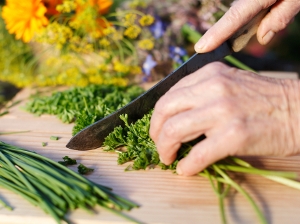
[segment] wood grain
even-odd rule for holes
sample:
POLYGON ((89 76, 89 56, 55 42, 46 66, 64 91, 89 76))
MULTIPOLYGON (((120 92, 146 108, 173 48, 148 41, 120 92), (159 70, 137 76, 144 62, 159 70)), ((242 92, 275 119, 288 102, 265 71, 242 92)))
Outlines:
MULTIPOLYGON (((95 182, 112 187, 116 193, 134 201, 141 205, 140 209, 135 209, 127 214, 145 223, 158 224, 207 223, 221 223, 217 198, 214 194, 207 179, 200 177, 184 177, 178 176, 169 171, 163 171, 158 168, 142 171, 136 171, 124 172, 127 165, 117 166, 117 154, 104 152, 100 149, 83 152, 67 149, 65 146, 71 137, 72 124, 64 124, 53 116, 45 115, 38 117, 23 111, 20 107, 25 104, 26 100, 30 93, 29 89, 25 89, 16 96, 14 100, 22 100, 21 104, 10 109, 10 113, 0 118, 0 132, 19 131, 30 131, 26 133, 0 136, 0 140, 35 152, 57 161, 66 155, 76 159, 86 165, 95 169, 93 173, 87 177, 95 182), (58 141, 49 140, 52 135, 61 137, 58 141), (49 144, 45 147, 41 146, 43 141, 49 144)), ((300 222, 300 191, 289 188, 258 176, 246 175, 241 175, 238 180, 241 185, 253 196, 268 218, 269 223, 279 224, 284 223, 296 224, 300 222)), ((0 197, 14 207, 13 212, 0 207, 0 224, 51 224, 56 222, 39 208, 33 206, 19 196, 7 190, 0 188, 0 197)), ((232 191, 226 201, 226 211, 230 223, 259 223, 252 208, 243 196, 232 191)), ((300 156, 289 157, 289 158, 249 157, 245 158, 257 167, 278 170, 296 171, 300 177, 300 156)), ((122 219, 98 207, 97 214, 91 215, 79 209, 68 215, 76 224, 113 223, 127 223, 122 219)), ((70 168, 76 170, 76 165, 70 168)))

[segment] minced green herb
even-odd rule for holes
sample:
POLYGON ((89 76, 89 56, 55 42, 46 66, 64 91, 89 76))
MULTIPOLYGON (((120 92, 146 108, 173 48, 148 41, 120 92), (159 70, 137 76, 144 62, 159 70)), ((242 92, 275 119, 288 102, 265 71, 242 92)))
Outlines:
MULTIPOLYGON (((0 186, 18 194, 32 204, 42 209, 56 220, 57 223, 73 223, 65 217, 70 211, 81 208, 93 213, 95 206, 98 205, 134 223, 139 222, 121 212, 124 210, 128 211, 134 208, 138 207, 138 205, 112 192, 112 189, 89 180, 83 177, 79 174, 52 160, 38 154, 0 141, 0 186)), ((0 204, 11 210, 11 206, 7 205, 4 201, 0 200, 0 204)))
POLYGON ((50 136, 50 140, 55 140, 55 141, 59 140, 59 137, 57 136, 50 136))
MULTIPOLYGON (((127 114, 119 116, 124 121, 125 127, 118 126, 105 139, 103 146, 105 151, 111 151, 118 152, 118 164, 131 163, 125 170, 136 170, 150 168, 158 166, 165 170, 166 169, 175 170, 179 160, 186 156, 193 146, 202 139, 205 137, 200 137, 199 139, 186 143, 184 143, 178 152, 176 160, 169 166, 164 165, 159 159, 159 156, 154 143, 149 135, 150 120, 152 111, 134 123, 129 124, 127 114)), ((222 221, 226 224, 226 219, 224 207, 224 199, 230 188, 234 188, 240 193, 245 196, 253 207, 259 219, 260 223, 268 223, 263 213, 251 196, 236 182, 228 175, 228 172, 236 172, 252 174, 257 174, 272 180, 300 190, 300 183, 294 180, 297 176, 297 173, 264 170, 255 168, 245 161, 235 157, 229 157, 214 164, 213 164, 197 175, 208 178, 217 197, 218 195, 222 221)))
POLYGON ((44 147, 48 145, 47 144, 46 142, 42 142, 42 146, 44 147))
POLYGON ((79 173, 84 175, 89 174, 95 170, 91 168, 89 168, 87 167, 82 164, 79 164, 78 169, 78 171, 79 173))
POLYGON ((26 104, 24 109, 29 112, 36 114, 36 115, 49 114, 55 115, 65 123, 75 122, 75 124, 72 133, 75 134, 87 126, 99 120, 127 104, 142 93, 144 90, 137 86, 121 87, 110 85, 92 85, 85 87, 76 87, 68 89, 69 90, 54 93, 50 96, 34 96, 32 100, 26 104))
POLYGON ((72 165, 78 164, 76 163, 78 162, 74 159, 69 158, 71 157, 65 156, 63 157, 63 161, 59 161, 57 162, 65 166, 72 165))

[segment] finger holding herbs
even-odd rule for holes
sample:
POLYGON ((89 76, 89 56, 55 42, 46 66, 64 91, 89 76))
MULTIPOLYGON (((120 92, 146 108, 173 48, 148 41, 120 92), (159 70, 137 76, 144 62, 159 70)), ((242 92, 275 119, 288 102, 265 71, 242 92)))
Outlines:
MULTIPOLYGON (((179 161, 187 156, 194 145, 200 142, 206 137, 202 136, 192 141, 183 144, 178 151, 175 161, 169 165, 165 165, 160 159, 155 145, 149 135, 149 131, 150 121, 153 111, 151 111, 142 118, 134 123, 129 124, 127 114, 119 116, 124 122, 124 127, 116 127, 105 139, 103 146, 105 151, 113 151, 118 153, 118 164, 131 163, 125 170, 135 170, 146 169, 155 166, 157 166, 164 170, 175 170, 179 161)), ((214 191, 219 199, 220 212, 223 223, 227 223, 224 206, 224 202, 225 198, 228 194, 230 188, 234 189, 245 197, 253 208, 257 216, 260 223, 267 223, 267 220, 262 211, 249 193, 244 190, 235 180, 230 177, 229 172, 245 173, 258 175, 293 188, 300 190, 300 183, 296 181, 297 174, 292 172, 271 171, 269 170, 258 169, 252 166, 248 163, 236 157, 228 157, 209 166, 197 175, 208 178, 214 191)))

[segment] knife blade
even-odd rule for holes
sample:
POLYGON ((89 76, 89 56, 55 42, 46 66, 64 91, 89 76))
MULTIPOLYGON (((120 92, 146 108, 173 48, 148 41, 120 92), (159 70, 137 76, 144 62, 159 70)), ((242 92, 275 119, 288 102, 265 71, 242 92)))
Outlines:
POLYGON ((115 127, 124 125, 119 116, 127 113, 129 122, 133 122, 141 118, 152 109, 153 109, 155 104, 161 96, 165 94, 169 89, 181 79, 197 70, 210 62, 217 61, 234 52, 238 52, 247 44, 250 39, 256 32, 260 22, 268 12, 270 9, 264 9, 253 18, 250 22, 246 24, 240 29, 228 40, 213 51, 201 54, 196 53, 188 60, 178 68, 155 85, 143 94, 122 108, 102 119, 87 127, 72 137, 66 146, 68 148, 78 150, 89 150, 101 147, 106 136, 113 131, 115 127))
POLYGON ((178 68, 155 85, 147 91, 122 108, 102 119, 87 127, 72 137, 66 146, 68 148, 78 150, 89 150, 97 148, 101 146, 106 136, 113 131, 114 128, 118 126, 123 125, 123 121, 118 117, 122 114, 128 114, 128 121, 133 122, 141 118, 152 109, 153 109, 155 104, 161 96, 165 94, 174 84, 184 77, 198 70, 198 69, 211 62, 219 60, 232 53, 232 49, 227 42, 225 42, 215 50, 208 53, 200 54, 196 53, 188 60, 178 68))

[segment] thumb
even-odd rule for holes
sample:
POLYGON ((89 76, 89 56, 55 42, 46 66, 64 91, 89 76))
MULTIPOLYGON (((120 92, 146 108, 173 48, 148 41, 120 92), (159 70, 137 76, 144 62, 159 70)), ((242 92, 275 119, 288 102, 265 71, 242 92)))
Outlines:
POLYGON ((264 45, 268 43, 269 43, 276 33, 283 29, 287 27, 288 24, 292 21, 294 17, 300 10, 300 1, 298 0, 286 0, 284 1, 278 1, 272 6, 270 11, 267 15, 261 22, 257 32, 257 38, 260 44, 264 45))

